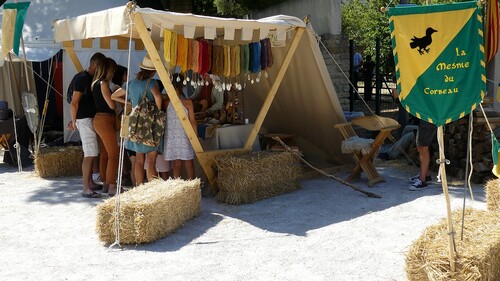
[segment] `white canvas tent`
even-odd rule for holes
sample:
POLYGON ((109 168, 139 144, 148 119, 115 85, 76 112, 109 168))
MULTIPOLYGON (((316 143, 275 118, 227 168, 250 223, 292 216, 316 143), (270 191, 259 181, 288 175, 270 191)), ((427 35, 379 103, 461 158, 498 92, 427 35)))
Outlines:
POLYGON ((82 41, 81 45, 92 47, 96 44, 103 49, 109 48, 111 42, 116 41, 119 46, 128 44, 129 31, 131 31, 136 50, 144 46, 152 60, 162 81, 196 153, 198 159, 211 183, 215 179, 210 165, 213 157, 222 154, 248 152, 262 127, 271 133, 284 133, 296 135, 299 147, 308 159, 321 159, 333 165, 350 162, 340 151, 341 137, 333 125, 346 121, 314 34, 299 18, 282 15, 256 20, 227 19, 159 11, 135 6, 130 2, 128 5, 54 22, 54 37, 56 42, 61 42, 78 70, 84 69, 74 52, 75 41, 82 41), (245 100, 245 115, 254 123, 254 127, 244 146, 240 149, 216 151, 204 151, 194 131, 182 110, 182 107, 170 81, 169 73, 162 59, 163 29, 173 30, 187 38, 203 38, 230 45, 252 42, 267 37, 270 31, 276 33, 278 38, 284 40, 284 47, 273 47, 274 65, 268 72, 268 78, 262 77, 260 83, 248 83, 244 90, 245 100))
MULTIPOLYGON (((64 19, 74 17, 84 13, 96 12, 121 5, 126 1, 122 0, 97 0, 75 1, 68 2, 67 0, 43 0, 39 1, 31 1, 27 11, 22 34, 24 42, 28 67, 31 68, 33 63, 45 61, 51 58, 62 49, 62 43, 54 41, 54 34, 52 30, 52 21, 56 19, 64 19)), ((10 108, 14 109, 17 116, 23 116, 23 111, 21 101, 21 93, 27 91, 26 80, 22 62, 24 58, 23 50, 21 48, 18 58, 12 53, 13 64, 12 62, 13 71, 9 72, 10 64, 2 62, 3 58, 0 58, 0 100, 7 100, 10 108), (18 81, 19 89, 14 85, 15 81, 14 76, 18 81)), ((76 73, 75 68, 66 53, 63 53, 63 92, 67 87, 72 77, 76 73)), ((125 63, 127 60, 127 55, 121 51, 115 52, 117 46, 111 46, 105 54, 113 57, 119 62, 125 63)), ((75 48, 78 57, 85 63, 89 61, 91 54, 87 48, 83 51, 79 48, 75 48)), ((36 74, 28 68, 28 76, 30 83, 30 92, 36 92, 34 78, 36 74)), ((73 131, 65 130, 65 141, 76 140, 79 138, 78 134, 74 137, 69 134, 73 131)), ((66 123, 70 120, 69 113, 68 104, 63 102, 66 123)), ((3 14, 3 5, 0 9, 0 17, 1 19, 3 14)), ((4 3, 14 3, 17 1, 9 0, 4 3)), ((0 32, 0 47, 2 40, 2 33, 0 32)), ((0 20, 0 30, 2 29, 2 21, 0 20)), ((137 54, 138 60, 140 59, 140 54, 137 54)), ((42 95, 46 93, 36 93, 42 95)))

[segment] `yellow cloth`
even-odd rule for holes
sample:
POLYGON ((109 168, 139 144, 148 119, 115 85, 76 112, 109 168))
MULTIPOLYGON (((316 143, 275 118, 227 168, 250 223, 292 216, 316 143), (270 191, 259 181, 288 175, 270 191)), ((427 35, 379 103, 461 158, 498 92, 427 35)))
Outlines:
POLYGON ((185 72, 187 70, 188 48, 189 43, 188 39, 183 36, 179 34, 177 36, 177 66, 181 67, 181 72, 185 72))
POLYGON ((235 76, 238 76, 241 72, 241 65, 240 58, 241 60, 240 51, 240 46, 234 46, 234 51, 235 61, 233 65, 233 69, 235 69, 235 76))
POLYGON ((17 13, 17 9, 3 9, 2 28, 2 59, 6 57, 9 52, 13 49, 14 43, 14 33, 17 13))
POLYGON ((223 46, 224 55, 223 56, 224 65, 223 68, 223 76, 228 77, 230 76, 231 72, 230 47, 228 46, 223 46))
MULTIPOLYGON (((235 77, 236 75, 236 67, 237 69, 236 62, 236 47, 238 46, 231 46, 230 49, 230 67, 231 65, 230 73, 230 77, 235 77)), ((239 53, 238 56, 239 58, 239 53)))
POLYGON ((163 45, 164 51, 164 56, 165 62, 170 63, 171 57, 171 46, 170 48, 172 33, 170 30, 166 29, 164 31, 164 47, 163 45))
POLYGON ((177 60, 177 34, 174 32, 173 31, 171 36, 170 51, 170 67, 173 68, 176 66, 177 60))

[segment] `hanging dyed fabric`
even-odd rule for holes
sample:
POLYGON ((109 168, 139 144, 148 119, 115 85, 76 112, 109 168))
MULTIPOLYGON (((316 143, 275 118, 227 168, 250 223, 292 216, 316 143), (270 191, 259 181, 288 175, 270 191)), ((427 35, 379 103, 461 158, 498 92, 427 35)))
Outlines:
POLYGON ((247 74, 249 71, 249 45, 247 44, 241 46, 240 57, 241 73, 243 74, 247 74))
POLYGON ((196 52, 197 57, 196 58, 196 62, 195 69, 192 70, 195 72, 199 73, 201 72, 202 62, 203 64, 203 59, 201 56, 201 45, 200 41, 196 40, 196 44, 195 48, 197 53, 196 52))
POLYGON ((202 74, 204 74, 210 71, 211 67, 212 55, 212 47, 208 42, 203 40, 204 41, 200 41, 202 49, 200 53, 201 53, 202 60, 202 64, 200 72, 202 74))
POLYGON ((170 67, 173 68, 176 66, 177 62, 177 33, 173 32, 172 32, 171 36, 170 51, 170 67))
POLYGON ((169 30, 165 29, 164 32, 164 58, 166 63, 170 63, 171 59, 171 40, 172 32, 169 30))
POLYGON ((193 45, 191 49, 192 51, 192 55, 191 68, 194 72, 199 73, 201 68, 200 51, 200 45, 199 41, 195 40, 193 40, 193 45))
POLYGON ((267 49, 266 48, 267 54, 267 68, 272 67, 273 63, 274 65, 274 60, 272 52, 272 45, 270 39, 271 38, 267 38, 263 40, 267 42, 266 43, 267 49))
POLYGON ((191 69, 192 61, 192 41, 195 41, 192 39, 188 39, 188 47, 186 65, 186 70, 189 69, 191 69))
POLYGON ((231 66, 230 51, 230 47, 225 45, 224 47, 223 45, 224 53, 224 65, 223 76, 228 77, 230 76, 231 70, 231 66))
POLYGON ((213 50, 212 54, 213 54, 212 60, 213 58, 212 69, 212 73, 217 75, 219 76, 223 76, 224 70, 224 50, 223 46, 215 45, 213 46, 213 50))
POLYGON ((187 69, 187 65, 188 45, 188 39, 183 36, 179 34, 178 33, 177 40, 177 63, 175 64, 181 68, 181 72, 185 72, 187 69))
POLYGON ((269 46, 268 44, 267 46, 267 41, 264 39, 260 41, 261 45, 261 70, 265 70, 267 67, 267 49, 269 46))
POLYGON ((261 57, 261 47, 260 42, 254 42, 250 43, 250 59, 249 68, 250 72, 255 73, 259 72, 261 67, 260 65, 261 57))
POLYGON ((234 66, 233 68, 235 72, 234 76, 238 76, 241 72, 241 63, 240 59, 241 57, 240 52, 241 54, 241 50, 240 46, 234 46, 234 58, 235 60, 233 66, 234 66))

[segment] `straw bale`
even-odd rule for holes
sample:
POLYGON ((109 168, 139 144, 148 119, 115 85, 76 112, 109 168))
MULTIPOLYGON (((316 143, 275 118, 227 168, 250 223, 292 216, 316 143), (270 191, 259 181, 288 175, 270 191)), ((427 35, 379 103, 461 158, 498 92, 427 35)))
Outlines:
POLYGON ((83 158, 83 151, 81 146, 69 146, 65 147, 54 147, 42 148, 35 156, 34 162, 35 166, 35 173, 42 178, 60 177, 81 175, 81 166, 83 158))
MULTIPOLYGON (((186 181, 179 179, 170 179, 166 181, 159 178, 148 183, 141 185, 126 192, 120 195, 120 244, 135 244, 152 242, 166 236, 199 214, 201 207, 201 202, 200 179, 186 181)), ((115 208, 117 197, 116 195, 97 206, 97 213, 96 230, 100 240, 106 243, 111 243, 115 242, 115 208)))
POLYGON ((217 180, 219 189, 216 199, 220 202, 224 202, 230 204, 241 204, 250 203, 281 194, 297 190, 301 187, 298 180, 301 176, 302 172, 298 159, 289 152, 257 152, 236 156, 226 156, 215 159, 218 171, 218 176, 217 180))
POLYGON ((413 243, 406 256, 406 271, 408 280, 422 281, 427 280, 454 280, 458 281, 473 280, 489 281, 500 280, 500 217, 497 212, 470 209, 466 209, 464 225, 463 240, 460 239, 462 210, 454 211, 452 217, 455 230, 455 241, 457 254, 455 259, 456 269, 455 273, 451 273, 448 254, 449 245, 447 231, 447 218, 442 219, 437 225, 433 225, 427 228, 419 239, 413 243))
POLYGON ((490 211, 500 211, 500 179, 495 179, 487 182, 485 186, 486 196, 487 209, 490 211))

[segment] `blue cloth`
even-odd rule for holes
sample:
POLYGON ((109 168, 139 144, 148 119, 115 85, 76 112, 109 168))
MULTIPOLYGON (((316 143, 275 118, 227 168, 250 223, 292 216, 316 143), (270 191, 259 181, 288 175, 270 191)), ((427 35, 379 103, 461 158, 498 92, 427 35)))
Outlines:
MULTIPOLYGON (((129 82, 124 84, 123 88, 125 91, 128 85, 128 99, 131 103, 133 108, 137 106, 143 94, 147 84, 147 80, 140 80, 134 79, 129 82)), ((162 151, 163 149, 163 140, 158 147, 154 147, 148 146, 138 143, 133 142, 127 139, 125 144, 125 148, 136 152, 143 153, 148 153, 155 150, 162 151)), ((156 85, 158 87, 157 80, 152 79, 149 84, 147 89, 146 96, 148 100, 154 102, 154 97, 151 91, 151 88, 156 85)))

